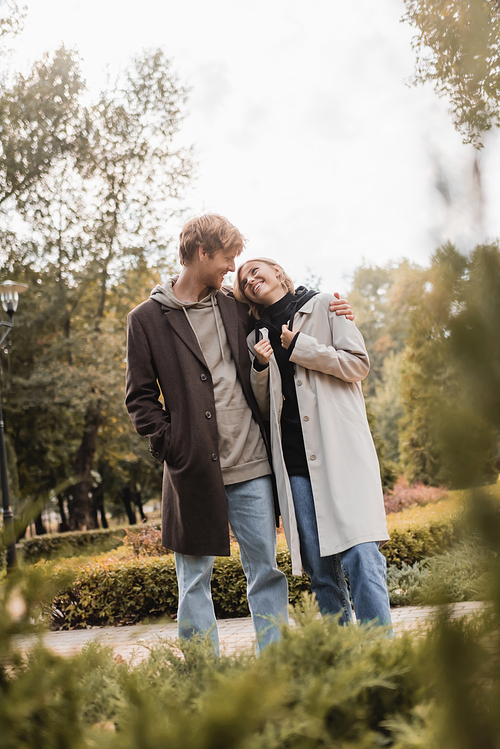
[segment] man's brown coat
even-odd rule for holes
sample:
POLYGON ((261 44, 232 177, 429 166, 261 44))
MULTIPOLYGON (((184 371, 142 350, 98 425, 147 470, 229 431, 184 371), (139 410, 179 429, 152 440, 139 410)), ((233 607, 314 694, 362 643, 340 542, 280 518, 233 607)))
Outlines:
MULTIPOLYGON (((212 378, 195 335, 183 310, 168 308, 153 300, 147 300, 128 314, 128 336, 126 406, 138 434, 149 437, 151 454, 164 464, 162 500, 162 542, 165 547, 188 555, 230 555, 230 549, 227 502, 219 461, 217 423, 212 378), (164 407, 159 400, 161 391, 164 407)), ((261 415, 250 385, 250 361, 246 341, 248 322, 248 308, 235 300, 230 293, 222 290, 217 293, 217 301, 237 372, 244 394, 265 439, 261 415)))

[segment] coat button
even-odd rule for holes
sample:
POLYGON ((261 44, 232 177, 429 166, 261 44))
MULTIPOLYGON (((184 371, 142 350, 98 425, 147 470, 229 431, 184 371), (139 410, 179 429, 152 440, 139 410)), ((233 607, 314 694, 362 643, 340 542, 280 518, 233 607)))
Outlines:
POLYGON ((210 411, 206 411, 205 413, 205 417, 208 419, 209 419, 213 416, 212 415, 210 411))
POLYGON ((155 458, 159 458, 159 452, 154 452, 154 456, 155 458))
POLYGON ((312 461, 316 460, 316 455, 312 454, 310 457, 310 458, 312 461))
POLYGON ((217 454, 213 452, 211 457, 213 461, 217 461, 217 454))
POLYGON ((200 380, 204 382, 207 380, 207 376, 205 374, 201 374, 200 376, 200 380))
POLYGON ((302 385, 302 381, 301 380, 297 380, 297 385, 300 386, 302 385))
POLYGON ((303 420, 306 422, 310 421, 309 420, 309 417, 306 415, 303 420))

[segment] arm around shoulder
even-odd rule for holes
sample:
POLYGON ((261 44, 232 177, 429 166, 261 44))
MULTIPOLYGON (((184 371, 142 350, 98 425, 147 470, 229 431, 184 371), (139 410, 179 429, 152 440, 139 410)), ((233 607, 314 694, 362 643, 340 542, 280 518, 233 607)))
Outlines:
MULTIPOLYGON (((329 310, 329 297, 325 294, 318 298, 315 308, 311 314, 312 316, 327 315, 330 341, 321 341, 313 335, 301 331, 289 360, 308 369, 315 370, 338 378, 347 382, 359 382, 367 377, 370 367, 369 358, 362 335, 353 322, 348 320, 343 316, 338 316, 329 310)), ((313 316, 311 327, 314 333, 315 328, 313 316)), ((321 326, 317 326, 318 332, 321 326)))

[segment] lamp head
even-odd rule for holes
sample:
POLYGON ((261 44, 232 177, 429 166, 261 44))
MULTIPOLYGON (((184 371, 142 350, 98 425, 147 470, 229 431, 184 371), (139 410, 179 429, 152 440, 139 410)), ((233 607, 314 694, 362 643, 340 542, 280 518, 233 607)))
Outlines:
POLYGON ((0 299, 4 310, 8 313, 10 318, 16 312, 20 293, 24 293, 29 287, 25 284, 18 283, 8 280, 0 283, 0 299))

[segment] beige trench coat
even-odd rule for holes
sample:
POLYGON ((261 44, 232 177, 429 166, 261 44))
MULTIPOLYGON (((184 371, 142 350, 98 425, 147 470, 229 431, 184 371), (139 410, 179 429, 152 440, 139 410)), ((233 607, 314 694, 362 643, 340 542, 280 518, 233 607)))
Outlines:
MULTIPOLYGON (((379 464, 368 423, 361 382, 367 375, 370 365, 363 338, 354 323, 329 311, 330 294, 321 293, 312 298, 295 315, 294 326, 300 333, 290 358, 295 365, 295 382, 306 453, 316 512, 321 557, 344 551, 359 543, 388 540, 379 464)), ((251 369, 251 383, 264 418, 269 419, 271 427, 271 447, 281 513, 287 542, 291 553, 293 574, 302 574, 298 532, 289 480, 283 457, 280 424, 282 402, 281 379, 277 362, 272 354, 269 368, 261 372, 251 369)), ((247 338, 252 359, 256 332, 252 332, 247 338)), ((263 328, 263 337, 268 338, 268 331, 263 328)))

